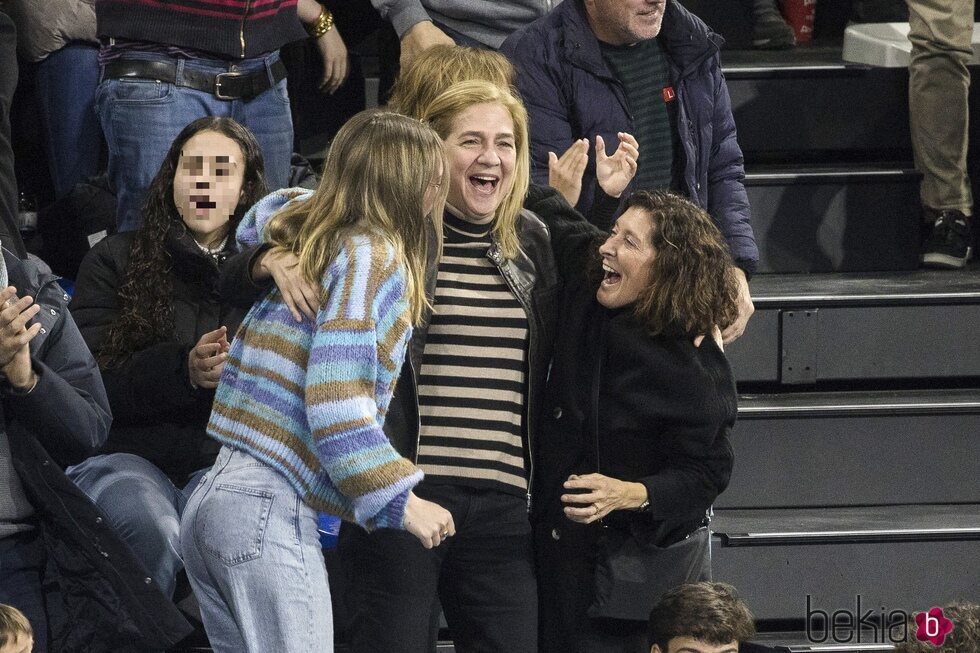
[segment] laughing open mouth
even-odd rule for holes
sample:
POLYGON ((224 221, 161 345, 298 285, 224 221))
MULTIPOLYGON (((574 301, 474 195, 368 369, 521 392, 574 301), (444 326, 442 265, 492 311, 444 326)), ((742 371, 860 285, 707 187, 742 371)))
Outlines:
POLYGON ((604 277, 601 283, 606 286, 618 284, 621 280, 621 274, 604 262, 603 265, 604 277))
POLYGON ((485 193, 492 193, 496 188, 499 182, 499 178, 492 175, 474 175, 469 177, 470 183, 479 191, 485 193))

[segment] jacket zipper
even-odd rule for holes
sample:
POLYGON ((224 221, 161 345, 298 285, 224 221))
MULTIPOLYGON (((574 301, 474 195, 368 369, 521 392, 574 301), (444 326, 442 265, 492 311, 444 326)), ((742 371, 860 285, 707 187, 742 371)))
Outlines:
POLYGON ((251 0, 246 0, 244 13, 242 19, 240 31, 241 58, 244 59, 246 55, 246 48, 245 35, 244 33, 251 0))
POLYGON ((502 265, 499 251, 495 242, 488 251, 487 256, 495 265, 520 303, 527 317, 529 329, 529 337, 527 359, 527 391, 525 401, 525 422, 527 437, 528 458, 527 491, 526 496, 527 510, 530 514, 532 507, 532 489, 534 465, 532 439, 533 426, 531 422, 531 403, 533 379, 532 356, 536 342, 536 329, 534 321, 534 314, 529 303, 519 291, 518 285, 512 278, 508 269, 502 265))
POLYGON ((414 365, 412 359, 411 344, 409 343, 407 354, 411 378, 411 386, 414 390, 416 414, 416 445, 413 458, 413 463, 417 465, 419 457, 419 452, 421 441, 421 423, 420 406, 418 396, 418 383, 414 365))

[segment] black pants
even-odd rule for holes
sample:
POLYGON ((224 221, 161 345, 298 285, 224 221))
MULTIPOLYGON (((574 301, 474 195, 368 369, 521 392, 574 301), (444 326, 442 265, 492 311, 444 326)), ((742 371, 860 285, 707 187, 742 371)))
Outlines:
POLYGON ((425 653, 432 649, 432 611, 436 598, 440 598, 456 649, 461 653, 537 653, 537 593, 534 575, 530 529, 523 497, 456 486, 423 484, 415 489, 418 496, 440 504, 452 513, 457 533, 435 549, 427 550, 408 532, 383 529, 370 534, 355 526, 343 524, 338 545, 340 559, 352 584, 347 593, 351 615, 350 648, 359 653, 425 653))
POLYGON ((0 539, 0 603, 11 605, 23 612, 30 622, 34 633, 34 652, 45 653, 48 649, 48 630, 45 594, 42 584, 42 572, 45 564, 46 556, 40 536, 37 530, 20 533, 0 539))

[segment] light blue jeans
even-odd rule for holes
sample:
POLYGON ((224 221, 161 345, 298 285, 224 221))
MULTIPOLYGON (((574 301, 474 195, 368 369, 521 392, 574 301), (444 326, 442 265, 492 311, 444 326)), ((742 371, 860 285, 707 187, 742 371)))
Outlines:
MULTIPOLYGON (((235 119, 253 133, 262 150, 269 191, 288 185, 293 141, 293 128, 285 79, 250 100, 222 100, 210 93, 168 83, 141 79, 102 79, 96 92, 95 103, 109 150, 108 172, 117 197, 117 228, 119 232, 136 230, 141 222, 142 210, 146 190, 157 173, 174 139, 189 122, 205 116, 222 116, 235 119)), ((221 62, 195 59, 178 59, 147 53, 133 53, 129 58, 176 61, 178 81, 186 68, 220 73, 230 68, 221 62)), ((264 69, 272 81, 271 65, 280 58, 277 52, 262 58, 246 59, 234 63, 237 72, 251 72, 264 69)))
POLYGON ((179 549, 179 525, 182 512, 191 493, 206 470, 195 473, 183 488, 176 487, 163 471, 142 457, 128 453, 115 453, 93 457, 67 469, 66 474, 106 515, 112 528, 130 547, 164 593, 172 597, 175 589, 176 575, 183 566, 179 549))
POLYGON ((317 532, 317 513, 305 504, 284 476, 246 453, 223 446, 211 471, 204 476, 185 508, 181 524, 181 545, 187 574, 200 605, 203 621, 213 650, 220 653, 304 653, 333 651, 333 625, 327 574, 317 532))

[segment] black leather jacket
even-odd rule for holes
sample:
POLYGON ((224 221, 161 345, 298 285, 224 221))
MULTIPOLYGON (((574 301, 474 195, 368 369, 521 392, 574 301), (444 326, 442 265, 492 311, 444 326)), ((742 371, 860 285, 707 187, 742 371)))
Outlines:
MULTIPOLYGON (((527 314, 529 326, 529 342, 524 431, 527 442, 529 478, 533 479, 532 437, 536 427, 536 419, 553 347, 559 283, 548 228, 533 212, 523 209, 516 223, 520 249, 514 260, 505 259, 495 242, 486 255, 496 266, 527 314)), ((420 425, 417 384, 431 313, 426 311, 421 323, 414 329, 403 368, 383 428, 396 449, 402 456, 417 462, 420 425)), ((438 264, 436 247, 430 247, 426 278, 426 292, 431 302, 435 295, 438 264)), ((531 488, 529 484, 528 499, 530 504, 531 488)))

